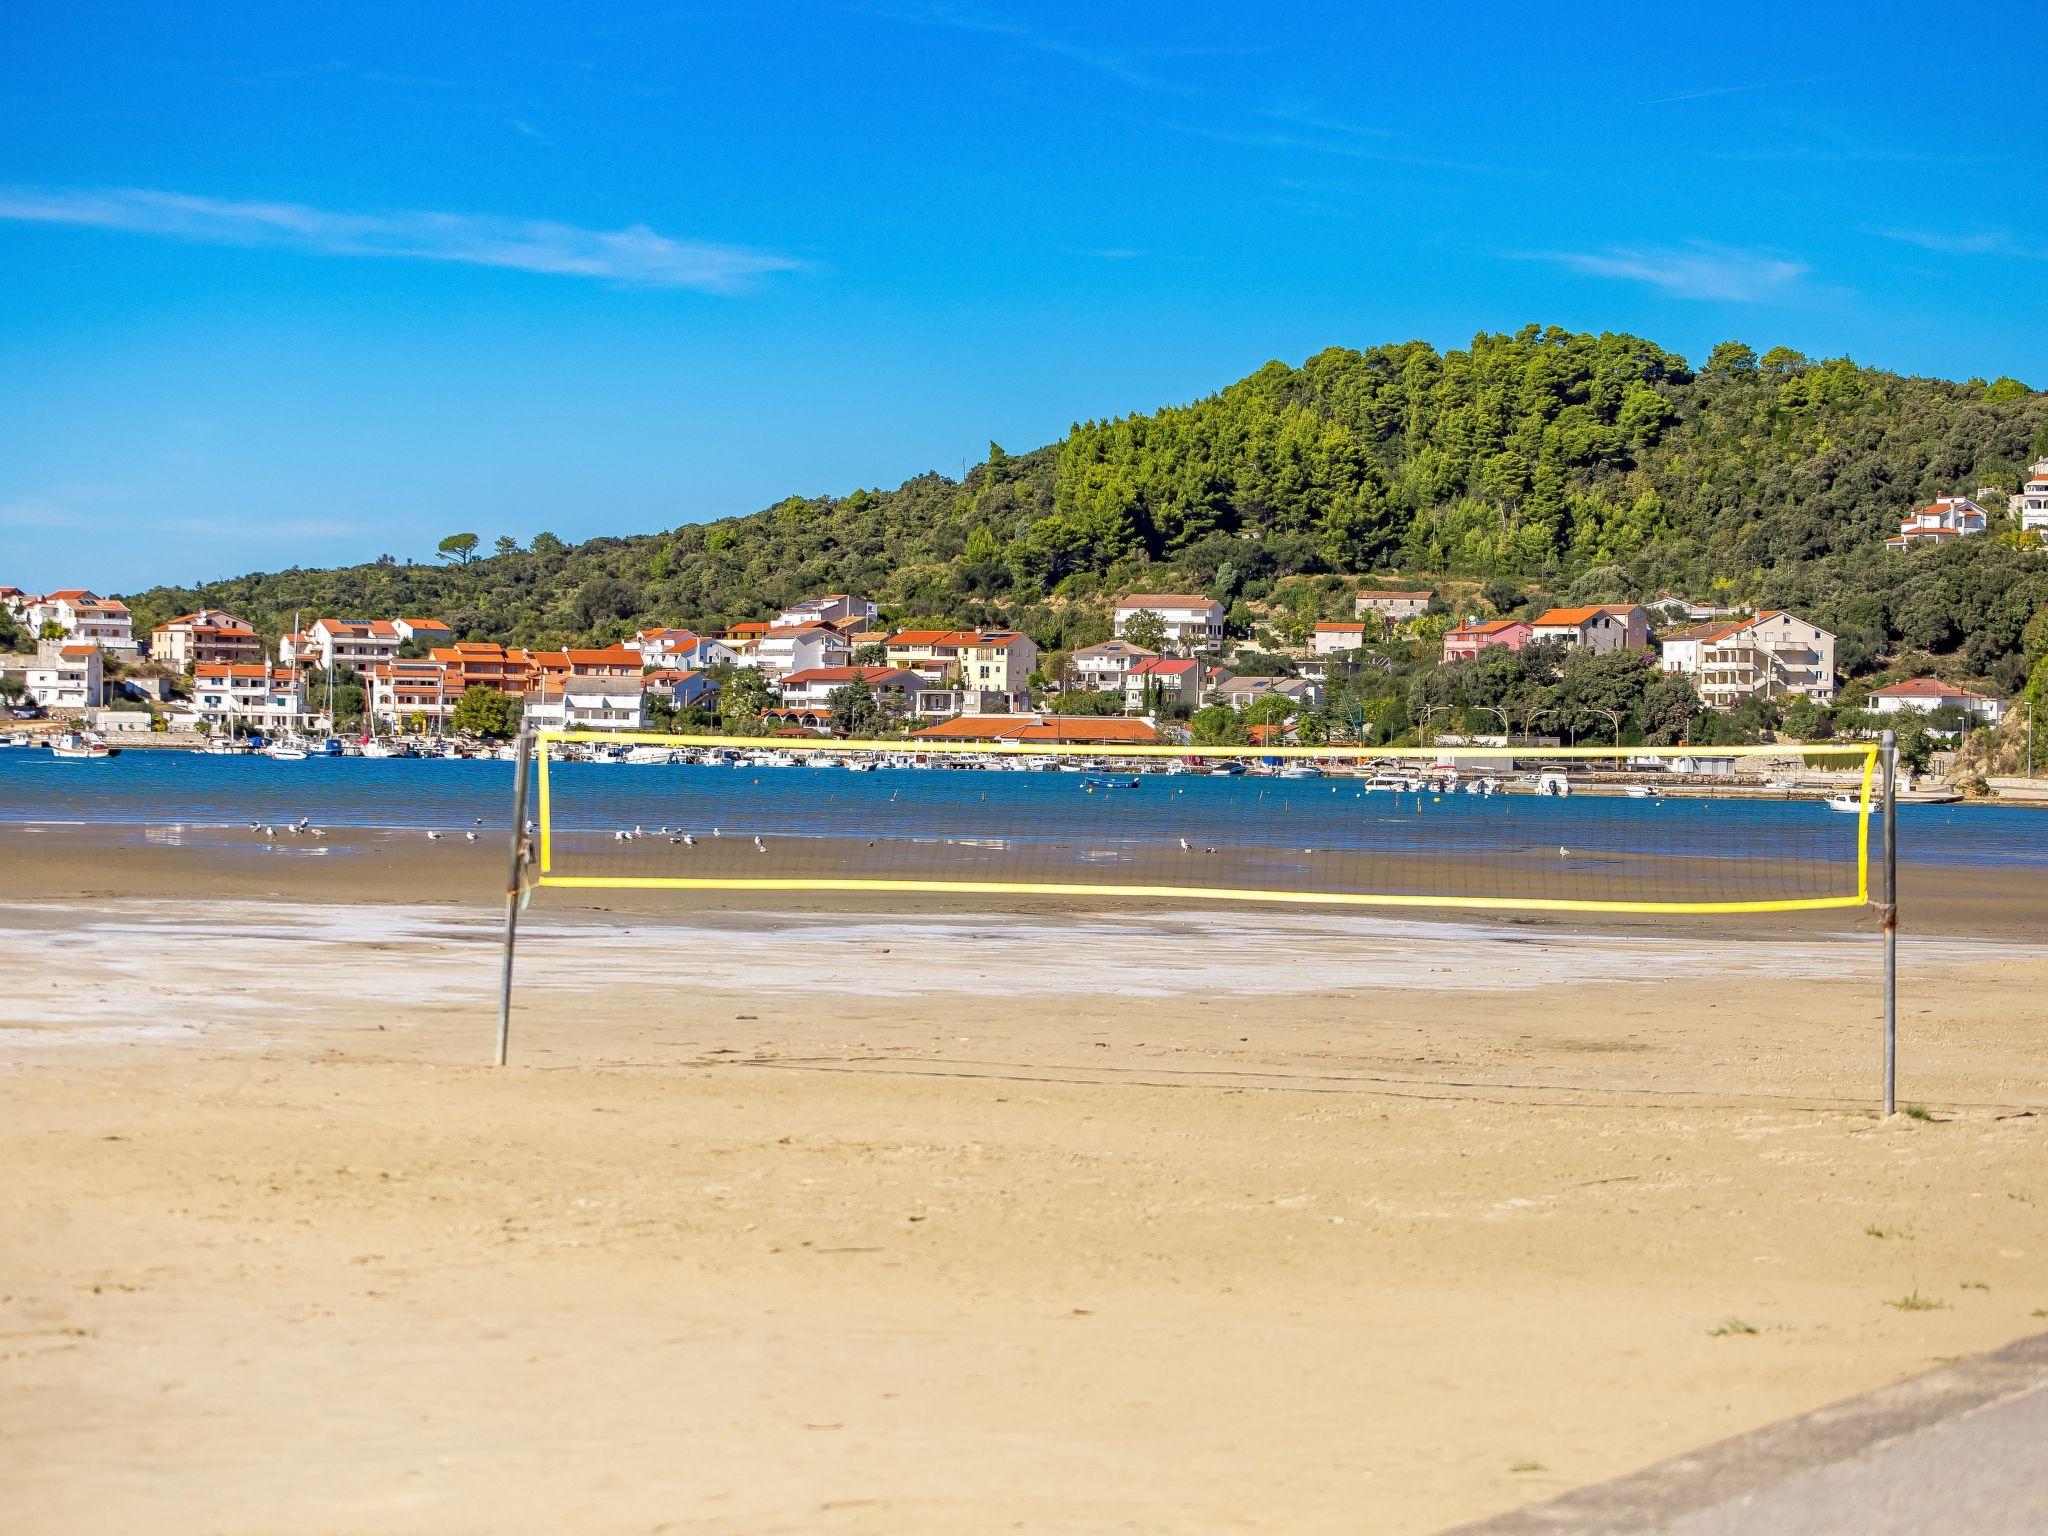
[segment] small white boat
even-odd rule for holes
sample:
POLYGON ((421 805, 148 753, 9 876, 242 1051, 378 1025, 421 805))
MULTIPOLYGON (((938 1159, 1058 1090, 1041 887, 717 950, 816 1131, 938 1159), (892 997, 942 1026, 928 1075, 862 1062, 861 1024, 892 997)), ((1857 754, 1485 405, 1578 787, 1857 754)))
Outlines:
POLYGON ((791 753, 781 750, 771 750, 759 755, 756 761, 757 767, 792 768, 798 766, 798 760, 791 753))
POLYGON ((840 763, 847 771, 874 771, 878 765, 874 757, 866 754, 858 753, 846 753, 840 763))
POLYGON ((1851 814, 1861 814, 1864 808, 1861 791, 1839 791, 1826 797, 1824 803, 1829 810, 1851 814))
POLYGON ((673 761, 675 755, 672 749, 658 746, 642 745, 631 748, 622 759, 625 763, 639 765, 667 765, 673 761))
POLYGON ((69 731, 52 740, 50 750, 55 758, 69 760, 104 760, 116 754, 116 749, 109 747, 103 739, 86 732, 69 731))
POLYGON ((1323 771, 1312 763, 1295 762, 1281 768, 1277 776, 1282 779, 1291 780, 1305 780, 1326 777, 1323 771))
POLYGON ((1420 782, 1405 775, 1382 772, 1371 776, 1363 787, 1363 792, 1383 791, 1394 793, 1414 792, 1420 789, 1420 782))
POLYGON ((396 750, 387 743, 372 738, 361 743, 359 755, 366 759, 387 759, 398 755, 396 750))
POLYGON ((1625 787, 1625 793, 1629 798, 1638 799, 1656 799, 1662 797, 1662 791, 1656 787, 1632 784, 1625 787))
POLYGON ((1240 759, 1226 759, 1215 763, 1206 770, 1210 776, 1234 777, 1246 775, 1249 771, 1248 766, 1240 759))

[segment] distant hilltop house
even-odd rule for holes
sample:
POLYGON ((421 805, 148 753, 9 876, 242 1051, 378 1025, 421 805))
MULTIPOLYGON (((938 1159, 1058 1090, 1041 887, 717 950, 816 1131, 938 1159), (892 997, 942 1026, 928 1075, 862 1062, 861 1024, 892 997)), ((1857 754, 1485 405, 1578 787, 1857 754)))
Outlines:
POLYGON ((263 645, 252 624, 224 611, 204 608, 169 620, 151 631, 149 653, 153 660, 183 672, 202 664, 227 663, 260 663, 263 659, 263 645))
POLYGON ((1550 609, 1531 624, 1530 643, 1555 641, 1604 653, 1626 648, 1645 649, 1650 644, 1647 618, 1642 606, 1634 604, 1610 604, 1550 609))
POLYGON ((850 623, 863 628, 878 618, 879 610, 873 602, 846 594, 829 594, 802 600, 781 611, 774 622, 777 627, 791 627, 809 624, 827 624, 843 629, 850 623))
POLYGON ((1149 613, 1157 616, 1162 625, 1166 645, 1180 650, 1219 649, 1223 643, 1225 611, 1221 602, 1196 594, 1152 593, 1132 593, 1119 599, 1114 612, 1114 635, 1126 638, 1129 624, 1143 614, 1149 613))
POLYGON ((1666 623, 1699 623, 1718 618, 1736 617, 1739 609, 1699 601, 1666 591, 1647 606, 1651 613, 1666 623))
POLYGON ((1493 646, 1503 646, 1512 651, 1520 651, 1531 642, 1532 626, 1524 621, 1503 618, 1482 622, 1469 619, 1446 632, 1443 641, 1443 661, 1447 663, 1474 658, 1482 651, 1493 646))
POLYGON ((1072 653, 1071 662, 1081 687, 1093 691, 1121 691, 1128 671, 1139 663, 1156 657, 1156 653, 1125 640, 1113 639, 1077 649, 1072 653))
POLYGON ((1371 590, 1355 593, 1353 602, 1355 618, 1376 617, 1389 622, 1418 617, 1426 613, 1435 595, 1431 590, 1412 591, 1371 590))
POLYGON ((1751 698, 1808 697, 1820 703, 1832 702, 1836 692, 1835 635, 1786 611, 1767 610, 1750 617, 1688 627, 1666 635, 1661 643, 1660 670, 1690 676, 1707 706, 1726 711, 1751 698))
POLYGON ((914 731, 913 739, 933 741, 977 741, 1047 745, 1153 745, 1159 743, 1158 731, 1147 721, 1127 718, 1033 714, 967 714, 914 731))
POLYGON ((9 588, 3 596, 7 607, 32 635, 39 635, 44 624, 56 624, 67 641, 97 646, 105 650, 132 653, 141 649, 133 636, 132 618, 125 604, 117 599, 103 598, 87 589, 66 589, 38 595, 9 588))
POLYGON ((1877 714, 1892 714, 1907 710, 1930 714, 1945 707, 1953 707, 1991 726, 1996 726, 2004 717, 2007 707, 2005 702, 1935 678, 1921 677, 1874 690, 1868 696, 1870 709, 1877 714))
POLYGON ((2018 517, 2022 530, 2048 533, 2048 459, 2041 459, 2031 465, 2021 490, 2009 498, 2009 510, 2018 517))
POLYGON ((1964 536, 1985 532, 1990 516, 1981 505, 1965 496, 1944 496, 1910 514, 1900 522, 1900 534, 1886 543, 1892 549, 1905 549, 1924 544, 1938 544, 1964 536))

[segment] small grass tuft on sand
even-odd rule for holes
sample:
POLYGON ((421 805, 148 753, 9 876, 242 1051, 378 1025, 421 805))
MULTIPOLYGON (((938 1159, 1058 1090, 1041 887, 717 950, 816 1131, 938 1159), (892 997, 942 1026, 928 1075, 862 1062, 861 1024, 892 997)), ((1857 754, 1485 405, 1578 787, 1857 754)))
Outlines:
POLYGON ((1757 1335, 1760 1331, 1758 1327, 1738 1317, 1731 1316, 1726 1318, 1718 1325, 1708 1332, 1710 1337, 1757 1335))
POLYGON ((1925 1122, 1935 1122, 1935 1116, 1926 1107, 1918 1105, 1908 1105, 1903 1108, 1902 1113, 1907 1117, 1916 1121, 1925 1122))
POLYGON ((1903 1297, 1889 1300, 1884 1304, 1897 1310, 1913 1312, 1939 1310, 1947 1309, 1949 1304, 1942 1300, 1924 1295, 1916 1288, 1903 1297))
POLYGON ((1907 1229, 1898 1227, 1887 1228, 1871 1222, 1864 1230, 1866 1235, 1881 1240, 1897 1238, 1910 1239, 1911 1234, 1907 1229))
POLYGON ((1509 1471, 1513 1474, 1522 1474, 1542 1472, 1548 1470, 1542 1463, 1533 1460, 1516 1462, 1510 1466, 1509 1471))

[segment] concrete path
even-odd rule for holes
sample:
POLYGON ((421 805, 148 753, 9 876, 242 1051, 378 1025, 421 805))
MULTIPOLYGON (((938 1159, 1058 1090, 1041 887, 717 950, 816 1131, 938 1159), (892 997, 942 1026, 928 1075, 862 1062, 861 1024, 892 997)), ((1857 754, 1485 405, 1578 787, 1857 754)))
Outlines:
POLYGON ((1538 1505, 1460 1528, 1446 1536, 1893 1536, 1923 1536, 1932 1531, 1968 1531, 1974 1536, 2040 1536, 2048 1531, 2048 1334, 2041 1334, 1896 1384, 1538 1505))

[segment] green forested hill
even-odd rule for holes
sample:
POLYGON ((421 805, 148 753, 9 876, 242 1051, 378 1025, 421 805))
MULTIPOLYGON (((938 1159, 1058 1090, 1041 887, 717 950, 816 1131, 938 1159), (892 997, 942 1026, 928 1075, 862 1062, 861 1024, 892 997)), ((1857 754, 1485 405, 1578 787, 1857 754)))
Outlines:
POLYGON ((2028 620, 2048 606, 2048 553, 1998 533, 1903 555, 1882 548, 1901 514, 1937 494, 2015 485, 2025 463, 2048 454, 2048 397, 2011 381, 1952 383, 1725 343, 1701 367, 1637 337, 1529 329, 1442 354, 1423 342, 1319 353, 1296 368, 1275 362, 1201 402, 1075 427, 1058 443, 1015 457, 997 448, 961 482, 928 473, 892 490, 788 501, 748 516, 566 547, 551 537, 458 567, 393 563, 245 576, 193 589, 153 589, 127 598, 145 624, 205 602, 243 613, 271 632, 305 614, 434 614, 466 636, 529 644, 609 637, 646 623, 713 625, 761 616, 806 593, 848 589, 873 595, 891 616, 1017 623, 1054 648, 1106 634, 1108 596, 1129 585, 1206 589, 1247 617, 1307 576, 1405 572, 1481 583, 1499 606, 1557 596, 1599 601, 1676 590, 1801 610, 1838 632, 1845 669, 1863 671, 1897 649, 1954 657, 1955 669, 2014 688, 2025 674, 2028 620))

